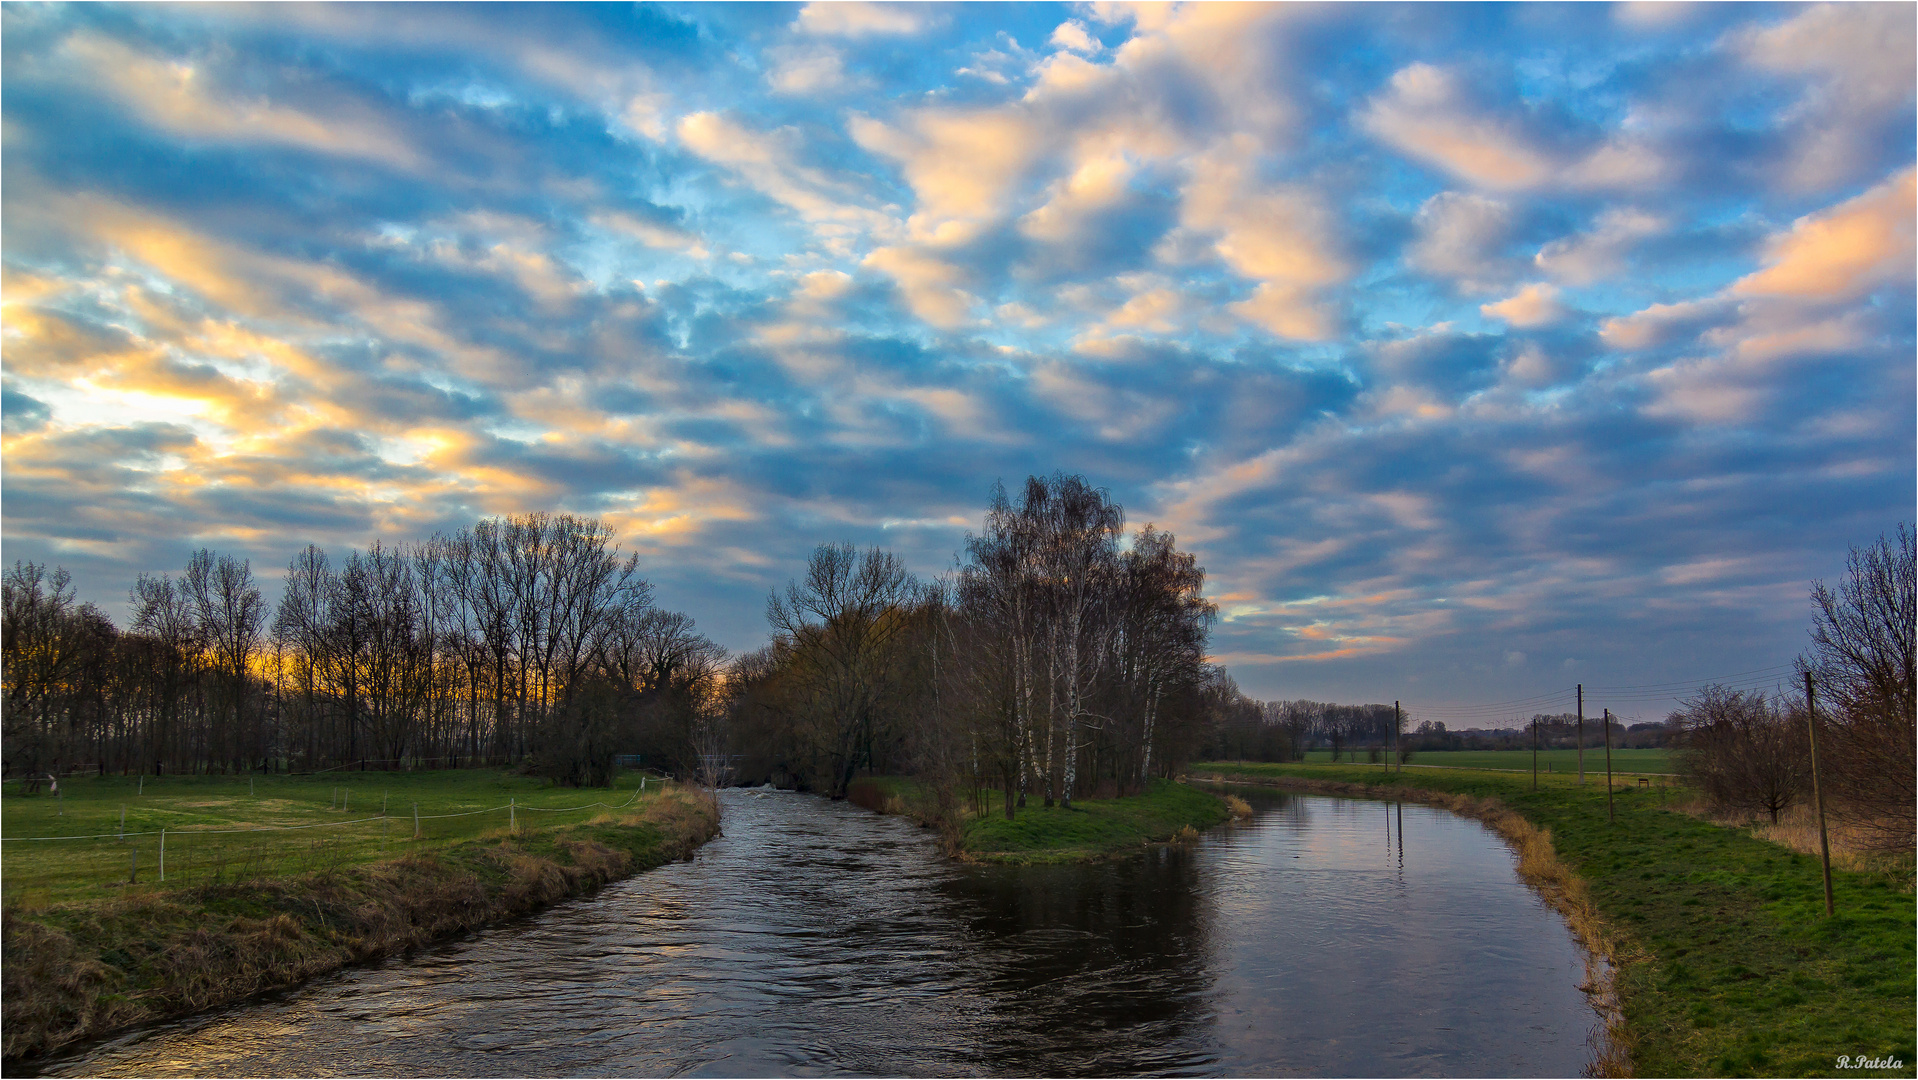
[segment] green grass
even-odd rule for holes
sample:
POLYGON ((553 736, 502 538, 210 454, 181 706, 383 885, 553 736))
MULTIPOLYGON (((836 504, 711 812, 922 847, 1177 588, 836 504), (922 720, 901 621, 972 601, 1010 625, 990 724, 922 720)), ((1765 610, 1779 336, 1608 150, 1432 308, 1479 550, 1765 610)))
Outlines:
MULTIPOLYGON (((718 805, 706 795, 670 785, 650 785, 648 794, 622 809, 555 815, 556 822, 510 834, 502 828, 392 852, 392 857, 297 873, 209 876, 190 884, 123 886, 115 896, 37 907, 8 903, 0 936, 4 1053, 9 1060, 133 1025, 245 999, 264 990, 290 986, 350 963, 395 953, 533 911, 630 873, 685 856, 718 831, 718 805)), ((457 794, 485 781, 440 775, 417 791, 457 794)))
POLYGON ((969 855, 990 861, 1042 863, 1078 861, 1136 850, 1146 843, 1170 839, 1187 826, 1200 830, 1223 822, 1229 816, 1222 800, 1214 794, 1162 780, 1140 795, 1111 799, 1076 799, 1070 809, 1060 806, 1047 808, 1031 802, 1009 821, 1004 816, 996 796, 987 804, 993 811, 963 824, 962 850, 969 855))
POLYGON ((1838 917, 1825 918, 1818 861, 1756 838, 1745 829, 1715 825, 1665 807, 1673 789, 1621 787, 1615 792, 1617 824, 1607 824, 1604 786, 1578 788, 1570 777, 1555 772, 1532 791, 1530 777, 1487 771, 1407 770, 1401 774, 1361 765, 1200 763, 1191 770, 1254 780, 1290 776, 1381 786, 1399 786, 1494 797, 1552 834, 1555 849, 1588 882, 1598 912, 1624 942, 1618 984, 1638 1074, 1652 1076, 1838 1076, 1838 1056, 1896 1057, 1902 1069, 1842 1075, 1913 1075, 1918 1054, 1914 1041, 1915 946, 1918 936, 1909 876, 1833 871, 1838 917))
POLYGON ((505 831, 514 816, 523 834, 586 820, 593 812, 552 813, 530 808, 625 802, 635 794, 640 774, 624 774, 614 789, 559 789, 546 781, 492 769, 405 772, 342 772, 301 777, 263 776, 73 777, 61 782, 61 796, 27 795, 18 781, 0 785, 0 832, 11 841, 0 847, 0 874, 7 902, 34 906, 119 896, 136 870, 139 886, 157 883, 161 840, 158 831, 165 828, 166 886, 182 887, 243 878, 276 877, 355 866, 505 831), (209 830, 316 825, 325 827, 221 834, 209 830), (511 799, 524 809, 447 817, 507 805, 511 799), (90 839, 30 841, 13 838, 94 836, 90 839), (419 839, 414 839, 414 804, 422 816, 419 839), (126 839, 119 839, 124 808, 126 839))
MULTIPOLYGON (((1528 750, 1461 750, 1457 751, 1419 751, 1412 754, 1407 766, 1438 766, 1456 768, 1523 771, 1529 775, 1532 768, 1532 753, 1528 750)), ((1612 766, 1615 773, 1675 773, 1670 750, 1661 748, 1613 748, 1612 766)), ((1538 767, 1540 772, 1577 774, 1577 753, 1575 749, 1539 750, 1538 767)), ((1605 773, 1605 751, 1601 747, 1585 749, 1585 766, 1588 777, 1605 773)), ((1306 753, 1307 763, 1331 763, 1330 750, 1313 750, 1306 753)), ((1366 751, 1362 748, 1356 753, 1357 763, 1366 763, 1366 751)), ((1342 757, 1344 762, 1353 762, 1354 755, 1348 750, 1342 757)))

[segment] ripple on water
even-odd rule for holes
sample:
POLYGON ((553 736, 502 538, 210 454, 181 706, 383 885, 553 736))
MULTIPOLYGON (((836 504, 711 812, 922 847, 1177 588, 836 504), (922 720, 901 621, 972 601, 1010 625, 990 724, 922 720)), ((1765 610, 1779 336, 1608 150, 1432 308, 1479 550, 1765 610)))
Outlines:
POLYGON ((939 857, 928 834, 901 820, 795 793, 724 792, 725 833, 690 862, 671 864, 520 922, 400 959, 344 972, 242 1007, 155 1027, 47 1062, 46 1072, 67 1075, 629 1075, 950 1074, 1577 1075, 1596 1019, 1579 992, 1583 962, 1561 921, 1516 879, 1512 853, 1482 825, 1424 807, 1252 792, 1256 818, 1209 833, 1197 844, 1086 867, 961 866, 939 857))

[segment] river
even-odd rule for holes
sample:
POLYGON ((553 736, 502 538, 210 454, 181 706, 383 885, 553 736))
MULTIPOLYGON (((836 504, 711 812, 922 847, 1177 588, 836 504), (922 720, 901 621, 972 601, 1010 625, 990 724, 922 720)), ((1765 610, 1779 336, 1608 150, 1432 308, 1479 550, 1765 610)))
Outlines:
POLYGON ((688 861, 639 875, 531 917, 406 957, 351 969, 242 1006, 151 1027, 45 1061, 46 1075, 678 1076, 877 1075, 1579 1075, 1598 1019, 1580 992, 1584 959, 1561 920, 1516 878, 1514 854, 1482 824, 1421 806, 1240 790, 1257 812, 1186 847, 1159 847, 1102 865, 1022 868, 959 865, 938 855, 929 834, 904 820, 802 794, 733 790, 722 793, 724 834, 688 861))

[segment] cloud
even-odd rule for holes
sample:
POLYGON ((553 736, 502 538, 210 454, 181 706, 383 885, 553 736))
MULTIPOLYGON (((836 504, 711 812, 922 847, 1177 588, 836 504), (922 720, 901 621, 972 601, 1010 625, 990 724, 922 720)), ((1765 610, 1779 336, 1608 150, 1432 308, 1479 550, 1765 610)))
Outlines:
POLYGON ((1549 153, 1533 144, 1533 140, 1510 121, 1491 115, 1472 99, 1456 75, 1431 64, 1415 63, 1393 74, 1386 92, 1370 101, 1361 114, 1361 123, 1376 136, 1398 148, 1485 188, 1497 190, 1521 190, 1541 185, 1552 177, 1557 168, 1549 153))
MULTIPOLYGON (((883 212, 869 205, 869 196, 851 180, 835 176, 825 168, 802 161, 808 140, 797 128, 785 127, 769 131, 756 131, 727 116, 712 112, 696 112, 683 117, 675 130, 682 143, 699 156, 730 169, 755 189, 792 209, 810 222, 851 227, 862 231, 885 226, 890 220, 883 212)), ((828 235, 844 235, 844 230, 826 230, 828 235)))
POLYGON ((769 50, 768 54, 774 62, 766 77, 770 85, 779 93, 790 95, 807 95, 848 92, 866 84, 865 80, 855 79, 845 71, 843 55, 835 48, 782 46, 769 50))
POLYGON ((1212 250, 1237 274, 1258 284, 1252 296, 1231 307, 1239 316, 1281 337, 1304 340, 1325 339, 1333 334, 1337 317, 1318 297, 1318 290, 1342 281, 1351 271, 1337 248, 1333 220, 1317 193, 1309 189, 1258 183, 1240 154, 1241 147, 1233 147, 1197 162, 1183 196, 1181 225, 1195 232, 1213 236, 1212 250))
POLYGON ((324 116, 277 104, 257 95, 243 96, 222 92, 207 64, 158 60, 103 36, 82 32, 68 38, 61 49, 86 72, 92 84, 110 91, 126 107, 167 131, 189 137, 275 144, 377 162, 412 172, 424 168, 424 160, 408 139, 369 110, 347 99, 328 102, 324 116))
POLYGON ((1780 116, 1791 136, 1776 166, 1785 183, 1794 190, 1813 191, 1844 183, 1864 171, 1888 165, 1886 137, 1894 130, 1910 131, 1918 46, 1910 12, 1895 6, 1871 4, 1817 4, 1780 24, 1763 28, 1745 27, 1730 32, 1728 44, 1751 66, 1765 72, 1804 79, 1804 93, 1780 116))
POLYGON ((1512 297, 1499 302, 1480 305, 1479 311, 1485 316, 1503 320, 1515 327, 1532 328, 1551 324, 1563 318, 1566 313, 1565 308, 1558 302, 1558 288, 1548 283, 1533 283, 1525 287, 1512 297))
POLYGON ((1624 271, 1627 257, 1636 243, 1660 235, 1668 226, 1663 218, 1632 207, 1613 207, 1602 212, 1592 231, 1552 241, 1540 249, 1533 260, 1537 267, 1561 281, 1576 285, 1589 285, 1618 275, 1624 271))
POLYGON ((1514 232, 1514 215, 1508 203, 1479 195, 1447 191, 1432 196, 1420 208, 1414 222, 1418 235, 1407 251, 1406 260, 1414 269, 1448 280, 1464 293, 1489 292, 1513 276, 1516 268, 1504 252, 1514 232))
POLYGON ((1103 51, 1103 45, 1088 32, 1084 24, 1076 20, 1068 20, 1055 28, 1049 39, 1050 43, 1060 48, 1089 55, 1103 51))
POLYGON ((1629 130, 1598 134, 1562 115, 1501 105, 1454 70, 1419 61, 1396 71, 1383 92, 1374 95, 1358 113, 1359 125, 1386 144, 1483 189, 1512 193, 1546 188, 1609 189, 1641 187, 1664 179, 1669 166, 1661 152, 1629 130))
POLYGON ((857 0, 806 3, 793 24, 801 31, 816 35, 850 37, 916 35, 938 21, 936 14, 922 5, 861 2, 857 0))
POLYGON ((960 287, 964 281, 964 274, 959 268, 920 249, 905 247, 884 247, 873 250, 861 263, 890 275, 898 284, 914 314, 935 326, 946 328, 956 328, 966 323, 976 298, 960 287))
POLYGON ((1738 281, 1731 290, 1738 295, 1789 297, 1821 301, 1853 299, 1883 285, 1908 284, 1912 278, 1914 259, 1914 204, 1918 199, 1918 174, 1908 167, 1865 193, 1829 209, 1797 219, 1789 233, 1773 237, 1767 245, 1767 267, 1738 281))

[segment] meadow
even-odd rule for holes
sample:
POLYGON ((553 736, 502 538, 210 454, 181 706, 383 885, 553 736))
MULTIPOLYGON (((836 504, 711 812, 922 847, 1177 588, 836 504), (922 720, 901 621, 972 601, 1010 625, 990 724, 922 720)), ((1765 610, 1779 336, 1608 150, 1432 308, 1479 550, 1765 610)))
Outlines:
POLYGON ((1653 1076, 1914 1075, 1915 919, 1911 857, 1891 857, 1859 870, 1833 869, 1836 917, 1826 917, 1818 859, 1763 839, 1762 829, 1713 823, 1681 809, 1684 789, 1619 785, 1609 816, 1604 785, 1578 787, 1571 776, 1552 773, 1533 792, 1530 777, 1495 771, 1408 770, 1390 773, 1374 765, 1195 763, 1191 771, 1241 782, 1358 784, 1377 797, 1401 791, 1414 800, 1423 792, 1497 800, 1544 831, 1560 859, 1583 881, 1618 961, 1617 988, 1636 1073, 1653 1076), (1897 1069, 1844 1071, 1839 1056, 1897 1059, 1897 1069))
MULTIPOLYGON (((76 776, 61 781, 59 795, 26 792, 20 780, 0 784, 0 877, 6 903, 30 909, 58 903, 104 899, 161 883, 161 852, 164 829, 165 886, 172 888, 255 878, 276 878, 361 865, 518 829, 522 834, 583 821, 593 814, 629 803, 640 793, 642 773, 623 773, 612 789, 568 789, 496 768, 407 772, 341 772, 313 775, 76 776)), ((664 790, 655 779, 646 794, 664 790)))
MULTIPOLYGON (((1456 751, 1415 751, 1406 764, 1408 768, 1423 766, 1503 771, 1522 771, 1530 774, 1534 754, 1529 750, 1460 750, 1456 751)), ((1611 752, 1613 773, 1654 774, 1676 774, 1670 750, 1662 748, 1641 748, 1627 749, 1614 747, 1611 752)), ((1576 774, 1578 752, 1574 749, 1542 749, 1536 754, 1540 773, 1576 774)), ((1598 746, 1585 749, 1585 766, 1588 778, 1595 773, 1602 777, 1605 771, 1606 757, 1604 747, 1598 746)), ((1331 764, 1331 751, 1321 749, 1307 751, 1304 759, 1309 763, 1331 764)), ((1365 750, 1360 749, 1355 758, 1351 750, 1342 755, 1342 763, 1366 764, 1365 750)))

